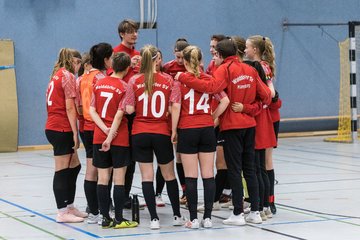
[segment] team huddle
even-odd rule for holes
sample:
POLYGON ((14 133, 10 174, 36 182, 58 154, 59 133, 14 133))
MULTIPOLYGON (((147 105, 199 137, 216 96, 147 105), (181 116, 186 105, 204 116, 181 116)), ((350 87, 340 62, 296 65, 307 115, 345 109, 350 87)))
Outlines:
POLYGON ((56 222, 100 224, 103 228, 130 228, 138 226, 138 222, 123 218, 123 208, 131 208, 131 198, 130 194, 136 161, 141 172, 142 190, 146 205, 150 215, 150 229, 160 229, 160 219, 155 208, 165 206, 161 196, 165 183, 172 208, 173 226, 183 226, 194 229, 213 227, 212 212, 221 208, 231 208, 232 214, 222 222, 228 225, 260 224, 275 214, 274 184, 275 180, 271 150, 277 146, 277 136, 279 128, 281 101, 273 84, 275 73, 275 56, 273 46, 269 38, 257 35, 244 39, 238 36, 212 35, 210 43, 210 51, 213 57, 208 67, 204 68, 201 50, 183 38, 176 40, 174 47, 175 59, 162 65, 162 52, 153 45, 146 45, 139 51, 135 50, 139 26, 132 20, 124 20, 119 24, 118 31, 122 43, 113 48, 109 43, 100 43, 91 47, 89 52, 82 55, 77 50, 66 48, 61 49, 49 81, 46 98, 48 116, 45 129, 46 137, 54 149, 55 169, 53 189, 58 210, 56 222), (86 212, 79 211, 74 205, 76 182, 81 166, 77 153, 80 135, 86 154, 86 169, 84 188, 88 208, 86 212), (203 183, 204 205, 198 206, 198 165, 203 183), (180 213, 180 204, 185 204, 189 211, 189 220, 180 213), (155 175, 153 168, 154 154, 157 161, 158 168, 155 175), (183 193, 180 198, 178 179, 183 193), (198 219, 198 212, 204 213, 202 219, 198 219), (156 177, 156 189, 154 189, 154 177, 156 177), (213 165, 216 158, 216 172, 213 165), (176 162, 176 177, 174 158, 176 162))

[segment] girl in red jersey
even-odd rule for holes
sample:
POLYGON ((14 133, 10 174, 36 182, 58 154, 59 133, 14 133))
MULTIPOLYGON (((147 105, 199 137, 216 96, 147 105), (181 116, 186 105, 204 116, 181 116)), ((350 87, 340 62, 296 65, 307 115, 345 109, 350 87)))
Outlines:
POLYGON ((90 63, 93 67, 90 71, 83 74, 80 83, 80 93, 82 105, 81 112, 85 120, 84 125, 84 144, 86 151, 87 164, 84 185, 85 194, 90 213, 86 223, 93 224, 97 223, 102 220, 100 218, 97 195, 97 170, 93 163, 93 139, 95 124, 92 119, 90 113, 90 109, 91 97, 94 85, 96 84, 98 80, 105 78, 106 69, 111 67, 112 46, 107 43, 100 43, 91 47, 89 54, 90 54, 90 63))
MULTIPOLYGON (((242 202, 243 201, 242 170, 247 183, 249 192, 249 195, 253 196, 251 204, 255 211, 258 210, 258 184, 255 172, 254 145, 255 135, 255 127, 256 123, 254 117, 245 113, 234 112, 231 108, 227 108, 220 119, 220 129, 224 138, 224 151, 232 192, 232 197, 234 209, 230 217, 222 222, 225 224, 236 225, 245 225, 245 219, 242 202)), ((176 78, 189 87, 193 88, 198 91, 210 93, 215 92, 219 92, 225 88, 231 103, 238 102, 245 104, 254 104, 256 96, 265 103, 269 103, 271 99, 271 93, 269 89, 261 80, 255 69, 239 61, 236 55, 237 48, 234 42, 229 39, 224 39, 217 44, 216 49, 220 58, 222 58, 223 62, 214 74, 214 80, 210 81, 202 81, 194 76, 187 76, 184 74, 179 74, 176 78)))
POLYGON ((210 42, 210 52, 213 58, 210 62, 206 70, 206 73, 210 75, 213 75, 218 66, 215 61, 214 59, 216 52, 216 50, 215 49, 218 42, 226 38, 226 36, 221 34, 216 34, 218 35, 212 35, 210 42))
MULTIPOLYGON (((271 88, 275 95, 275 91, 273 86, 273 82, 275 74, 276 65, 275 64, 275 54, 273 45, 270 39, 259 35, 255 35, 248 38, 246 44, 247 48, 246 50, 246 54, 249 58, 260 62, 264 70, 266 77, 267 81, 267 85, 271 88)), ((264 204, 268 206, 268 201, 271 209, 266 209, 269 217, 271 212, 277 212, 274 203, 274 184, 275 180, 273 164, 272 157, 272 150, 267 150, 269 156, 265 157, 266 161, 266 169, 269 180, 269 195, 268 199, 265 199, 264 204)), ((280 119, 279 109, 281 105, 281 101, 279 107, 279 103, 275 104, 269 109, 274 109, 269 111, 270 116, 273 118, 273 122, 280 119)), ((273 124, 274 134, 278 131, 278 124, 273 124)), ((276 141, 274 144, 265 148, 271 149, 277 145, 276 141)), ((276 103, 277 98, 274 98, 274 103, 276 103)), ((265 153, 262 154, 266 155, 265 153)), ((274 139, 274 137, 271 138, 274 139)))
POLYGON ((79 146, 78 132, 76 120, 75 94, 75 88, 76 82, 74 74, 78 69, 78 65, 74 56, 74 51, 70 49, 64 48, 60 50, 58 60, 54 67, 48 87, 46 97, 47 112, 48 114, 45 130, 46 137, 53 147, 55 162, 55 172, 53 180, 53 189, 58 210, 56 218, 56 222, 82 222, 87 215, 76 209, 73 204, 75 196, 76 184, 76 180, 81 167, 76 150, 79 146))
POLYGON ((168 113, 169 103, 179 101, 179 90, 173 89, 173 80, 160 73, 155 70, 158 57, 158 51, 156 47, 147 44, 141 51, 142 60, 141 65, 140 74, 136 75, 130 80, 126 93, 125 106, 128 113, 136 112, 132 130, 132 145, 133 159, 139 163, 142 179, 142 189, 147 206, 151 216, 150 229, 160 229, 159 218, 156 211, 155 199, 155 195, 153 183, 154 176, 153 163, 153 154, 154 152, 166 182, 167 190, 172 206, 174 216, 173 223, 174 226, 182 225, 185 222, 180 213, 178 184, 174 172, 173 152, 172 145, 170 138, 170 130, 168 126, 168 113))
POLYGON ((102 228, 127 228, 136 227, 138 223, 124 219, 122 213, 125 200, 125 190, 124 186, 126 167, 130 161, 129 141, 126 117, 122 121, 123 111, 118 112, 118 108, 125 94, 126 84, 122 79, 126 74, 130 65, 130 58, 128 54, 122 52, 114 55, 112 66, 114 73, 110 76, 97 81, 94 87, 91 103, 90 112, 92 118, 96 124, 94 131, 94 155, 93 164, 98 170, 98 175, 97 196, 99 200, 100 211, 103 216, 102 223, 102 228), (115 218, 111 219, 109 214, 110 198, 109 188, 108 184, 112 174, 113 168, 113 174, 114 188, 113 195, 115 206, 115 218), (110 133, 110 127, 113 127, 110 133))
MULTIPOLYGON (((195 229, 199 228, 199 222, 197 218, 197 192, 198 164, 200 164, 201 177, 203 178, 204 191, 205 211, 201 225, 207 229, 212 227, 211 215, 215 193, 214 166, 214 158, 216 147, 216 139, 214 129, 214 119, 218 118, 225 110, 229 104, 229 100, 223 91, 215 96, 220 103, 212 116, 209 102, 210 96, 206 93, 202 93, 195 91, 185 85, 181 85, 181 103, 174 103, 172 107, 172 141, 175 142, 178 133, 178 141, 177 150, 180 154, 184 168, 185 173, 187 202, 190 214, 190 220, 184 226, 195 229)), ((189 75, 193 75, 205 81, 211 81, 210 76, 201 72, 200 67, 202 56, 200 49, 194 46, 188 46, 183 51, 184 61, 184 65, 187 70, 189 75)))
MULTIPOLYGON (((163 72, 168 73, 171 77, 175 78, 173 77, 179 72, 184 72, 186 71, 183 60, 183 54, 182 52, 189 44, 186 39, 182 38, 180 38, 176 40, 174 48, 174 53, 175 59, 168 62, 163 65, 163 72)), ((181 160, 180 156, 177 152, 176 155, 176 166, 177 172, 182 189, 183 190, 183 194, 180 200, 180 204, 186 204, 187 201, 185 192, 185 178, 184 171, 181 160)), ((176 149, 176 144, 175 147, 176 149)))

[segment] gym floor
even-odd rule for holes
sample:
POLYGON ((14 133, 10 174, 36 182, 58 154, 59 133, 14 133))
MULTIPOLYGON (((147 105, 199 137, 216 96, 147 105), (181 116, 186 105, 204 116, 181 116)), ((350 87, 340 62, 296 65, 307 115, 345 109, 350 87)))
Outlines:
MULTIPOLYGON (((360 239, 360 150, 359 143, 352 144, 332 143, 323 142, 323 137, 304 137, 300 138, 280 138, 279 148, 274 150, 275 173, 278 183, 275 187, 277 208, 277 214, 271 219, 259 225, 250 224, 240 227, 223 225, 222 220, 228 217, 231 212, 227 209, 213 212, 212 220, 215 226, 211 229, 190 230, 183 227, 171 227, 172 213, 170 204, 158 209, 162 229, 154 231, 149 229, 149 215, 147 209, 141 211, 141 222, 138 228, 130 229, 102 229, 98 226, 85 223, 73 224, 60 224, 55 222, 56 208, 52 190, 52 183, 54 162, 51 150, 23 151, 12 153, 0 153, 0 239, 144 239, 170 239, 174 240, 183 239, 264 239, 268 240, 295 239, 360 239)), ((81 210, 85 210, 86 204, 83 188, 83 183, 85 168, 85 159, 84 148, 78 151, 83 165, 78 180, 77 197, 74 204, 81 210)), ((137 166, 132 192, 142 196, 140 174, 137 166)), ((199 202, 203 201, 202 183, 199 179, 199 202)), ((125 217, 131 218, 131 210, 124 210, 125 217)), ((188 212, 184 207, 181 213, 188 217, 188 212)), ((163 196, 164 200, 169 203, 165 190, 163 196)), ((200 212, 198 218, 203 218, 200 212)))

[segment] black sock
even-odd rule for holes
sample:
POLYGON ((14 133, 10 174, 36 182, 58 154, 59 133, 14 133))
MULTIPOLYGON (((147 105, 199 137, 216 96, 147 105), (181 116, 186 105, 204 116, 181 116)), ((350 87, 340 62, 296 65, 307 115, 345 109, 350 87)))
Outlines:
POLYGON ((195 219, 197 219, 197 205, 198 201, 197 184, 197 178, 191 178, 187 177, 185 178, 186 186, 186 192, 188 207, 190 214, 190 219, 191 221, 195 219))
POLYGON ((81 165, 80 164, 74 168, 69 168, 69 178, 68 182, 69 186, 69 195, 68 204, 70 204, 74 203, 75 196, 76 192, 76 184, 78 175, 81 169, 81 165))
POLYGON ((156 219, 154 218, 159 219, 158 214, 157 216, 156 208, 155 195, 154 188, 152 180, 151 182, 142 182, 142 189, 146 204, 150 214, 151 218, 151 220, 156 219))
POLYGON ((100 212, 105 218, 110 219, 109 211, 110 201, 109 194, 109 190, 108 185, 97 185, 97 190, 99 202, 100 212))
POLYGON ((170 181, 166 181, 166 185, 168 194, 171 204, 174 216, 182 217, 181 216, 180 210, 179 195, 179 191, 178 184, 176 179, 174 179, 170 181))
POLYGON ((109 194, 109 197, 110 199, 109 203, 110 205, 109 204, 110 208, 112 204, 111 192, 113 181, 113 171, 112 169, 110 176, 108 184, 109 192, 108 190, 109 194))
POLYGON ((87 201, 88 206, 90 210, 90 213, 94 214, 92 215, 97 215, 99 212, 98 198, 97 191, 97 182, 95 181, 91 181, 85 180, 84 183, 84 188, 85 194, 87 201))
POLYGON ((213 176, 212 178, 207 178, 205 179, 203 178, 204 195, 205 211, 202 219, 211 218, 212 209, 214 201, 215 190, 216 186, 215 185, 215 180, 213 176))
POLYGON ((157 168, 156 177, 156 195, 161 194, 163 190, 165 183, 165 181, 162 175, 160 167, 157 168))
POLYGON ((275 178, 274 169, 270 170, 267 170, 267 172, 270 184, 270 191, 269 198, 269 202, 272 203, 274 202, 274 190, 275 178))
POLYGON ((221 169, 217 170, 217 173, 215 178, 216 188, 214 202, 219 201, 220 199, 220 197, 225 186, 227 179, 227 169, 221 169))
POLYGON ((125 189, 124 185, 114 185, 113 197, 115 205, 115 216, 116 220, 121 221, 123 220, 123 208, 125 201, 125 189))
POLYGON ((185 185, 185 178, 184 171, 182 163, 176 163, 176 167, 179 180, 181 186, 182 184, 182 186, 185 185))
POLYGON ((68 181, 70 172, 68 168, 67 169, 63 169, 54 173, 53 182, 53 190, 55 197, 55 198, 58 210, 59 209, 67 207, 68 203, 68 199, 69 187, 68 181))

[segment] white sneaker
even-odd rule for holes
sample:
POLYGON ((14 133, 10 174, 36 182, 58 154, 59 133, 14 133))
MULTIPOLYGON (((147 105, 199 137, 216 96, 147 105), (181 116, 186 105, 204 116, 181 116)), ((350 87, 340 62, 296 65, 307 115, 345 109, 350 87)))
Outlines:
POLYGON ((182 226, 186 223, 187 219, 183 216, 182 217, 174 216, 173 222, 173 226, 182 226))
MULTIPOLYGON (((212 210, 215 211, 220 210, 221 208, 219 201, 213 203, 213 207, 212 210)), ((205 211, 205 205, 203 205, 205 204, 201 205, 196 209, 199 211, 205 211)))
POLYGON ((156 206, 159 207, 165 207, 165 203, 162 198, 161 194, 158 194, 158 196, 157 194, 155 198, 156 202, 156 206))
POLYGON ((262 223, 262 219, 260 215, 260 212, 258 211, 251 211, 245 218, 246 222, 257 224, 261 224, 262 223))
POLYGON ((260 215, 262 219, 262 221, 266 221, 268 219, 264 211, 260 211, 260 215))
POLYGON ((210 218, 205 218, 207 219, 203 219, 201 222, 202 227, 207 228, 212 228, 213 224, 212 225, 212 220, 210 218))
POLYGON ((91 213, 90 212, 86 221, 88 224, 98 224, 99 219, 100 221, 101 224, 102 218, 100 216, 100 214, 95 215, 91 213))
POLYGON ((230 217, 227 219, 223 220, 223 224, 228 225, 233 225, 242 226, 246 224, 244 216, 244 214, 242 213, 238 215, 234 215, 234 213, 231 213, 230 217))
POLYGON ((264 209, 263 210, 267 218, 272 218, 273 216, 272 212, 271 211, 270 207, 264 207, 264 209))
POLYGON ((190 220, 185 223, 185 227, 188 228, 195 229, 199 229, 200 225, 198 219, 195 219, 191 221, 190 220))
POLYGON ((160 229, 160 225, 159 220, 155 218, 156 219, 151 220, 150 224, 150 228, 151 230, 155 230, 160 229))

